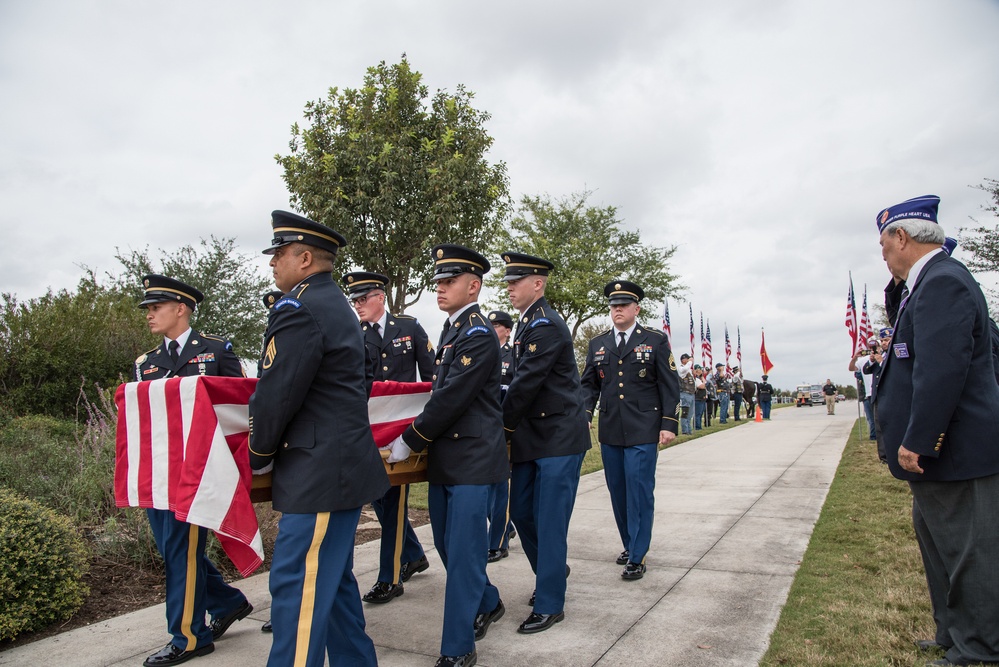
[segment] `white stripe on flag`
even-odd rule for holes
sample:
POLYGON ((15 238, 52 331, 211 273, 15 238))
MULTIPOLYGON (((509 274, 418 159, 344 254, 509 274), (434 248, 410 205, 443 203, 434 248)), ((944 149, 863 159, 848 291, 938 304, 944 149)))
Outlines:
POLYGON ((140 443, 141 439, 140 432, 140 423, 137 394, 139 383, 127 383, 125 387, 125 421, 127 436, 127 488, 129 507, 139 507, 138 485, 139 481, 140 443))
POLYGON ((152 447, 151 476, 151 488, 153 507, 159 509, 169 509, 169 443, 168 426, 169 420, 166 407, 165 392, 167 380, 149 382, 149 399, 151 442, 152 447))
POLYGON ((216 414, 222 433, 225 437, 236 434, 244 433, 248 432, 248 424, 249 418, 248 409, 248 404, 219 404, 214 406, 216 414))
POLYGON ((390 395, 371 397, 368 402, 369 422, 373 424, 406 419, 412 419, 421 414, 430 396, 429 391, 419 393, 390 395))
MULTIPOLYGON (((201 481, 211 480, 211 483, 200 483, 188 511, 187 522, 219 530, 229 512, 240 481, 239 471, 221 429, 217 423, 212 428, 212 439, 204 469, 201 474, 201 481)), ((208 429, 210 424, 202 424, 202 428, 208 429)))
POLYGON ((199 376, 189 376, 181 379, 179 385, 178 390, 180 401, 184 450, 184 458, 186 461, 187 455, 187 447, 189 440, 197 394, 199 376))

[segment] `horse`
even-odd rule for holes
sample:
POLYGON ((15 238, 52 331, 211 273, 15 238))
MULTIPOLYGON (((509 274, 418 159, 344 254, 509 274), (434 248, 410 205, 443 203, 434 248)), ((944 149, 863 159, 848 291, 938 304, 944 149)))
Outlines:
POLYGON ((744 388, 743 393, 746 409, 747 419, 752 419, 755 415, 755 400, 757 385, 755 381, 744 379, 743 384, 744 388))

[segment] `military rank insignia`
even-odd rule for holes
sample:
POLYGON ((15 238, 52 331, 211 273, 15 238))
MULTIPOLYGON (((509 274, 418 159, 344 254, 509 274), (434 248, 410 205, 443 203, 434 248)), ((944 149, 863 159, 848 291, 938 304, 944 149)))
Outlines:
POLYGON ((266 348, 262 365, 263 370, 269 369, 272 365, 277 354, 276 343, 276 339, 272 337, 268 343, 266 348))
POLYGON ((528 345, 528 348, 529 352, 533 353, 537 351, 537 345, 533 343, 532 343, 528 345))
POLYGON ((472 363, 472 359, 470 357, 463 355, 460 360, 461 364, 466 367, 468 366, 472 363))

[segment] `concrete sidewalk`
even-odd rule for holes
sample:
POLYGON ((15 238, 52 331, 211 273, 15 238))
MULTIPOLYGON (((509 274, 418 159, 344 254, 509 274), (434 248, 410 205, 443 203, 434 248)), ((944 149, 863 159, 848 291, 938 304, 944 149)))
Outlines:
MULTIPOLYGON (((581 479, 570 531, 569 556, 571 567, 564 621, 538 635, 518 635, 515 630, 531 611, 528 603, 535 581, 516 539, 509 558, 488 566, 490 579, 497 585, 508 611, 476 646, 481 667, 521 666, 720 665, 755 665, 763 655, 831 482, 856 415, 855 405, 846 403, 831 417, 820 408, 774 410, 771 422, 751 423, 662 451, 658 460, 656 520, 646 576, 640 581, 624 581, 614 561, 621 549, 602 472, 581 479)), ((432 666, 439 654, 445 573, 435 553, 429 524, 417 530, 433 567, 405 583, 405 595, 384 606, 365 605, 368 632, 377 646, 380 665, 387 667, 432 666)), ((160 605, 0 653, 0 665, 134 666, 166 643, 164 605, 160 605)), ((266 573, 238 582, 256 608, 252 615, 232 627, 211 655, 188 662, 199 667, 248 667, 266 664, 271 639, 259 627, 270 615, 266 573)), ((376 580, 377 541, 356 548, 355 571, 362 592, 376 580)))

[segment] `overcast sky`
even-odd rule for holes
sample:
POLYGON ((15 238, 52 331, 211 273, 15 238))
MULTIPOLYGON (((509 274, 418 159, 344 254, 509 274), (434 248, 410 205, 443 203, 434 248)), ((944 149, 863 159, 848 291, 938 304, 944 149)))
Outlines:
MULTIPOLYGON (((746 376, 759 377, 759 330, 765 326, 774 384, 788 389, 801 382, 848 381, 849 340, 843 321, 850 270, 861 301, 865 282, 872 303, 881 303, 888 276, 878 244, 874 216, 884 207, 929 192, 941 196, 940 221, 950 236, 975 217, 991 224, 985 193, 968 187, 999 176, 996 110, 999 105, 999 2, 980 0, 922 0, 821 2, 458 2, 189 2, 0 0, 0 289, 25 299, 77 284, 83 264, 101 271, 118 270, 114 249, 175 248, 211 234, 236 237, 239 248, 264 265, 271 210, 290 206, 274 154, 287 152, 291 124, 301 119, 305 102, 323 97, 329 87, 359 87, 367 67, 406 55, 432 91, 462 84, 476 93, 476 106, 493 114, 487 128, 496 141, 489 159, 507 162, 513 195, 594 191, 590 204, 617 206, 622 220, 652 245, 678 244, 674 268, 686 287, 686 300, 670 302, 676 351, 687 350, 688 301, 711 322, 716 360, 723 347, 723 327, 741 327, 746 376)), ((435 333, 442 318, 432 298, 425 298, 411 310, 435 333)), ((980 276, 984 286, 995 287, 995 276, 980 276)), ((658 321, 662 304, 647 304, 658 321)))

